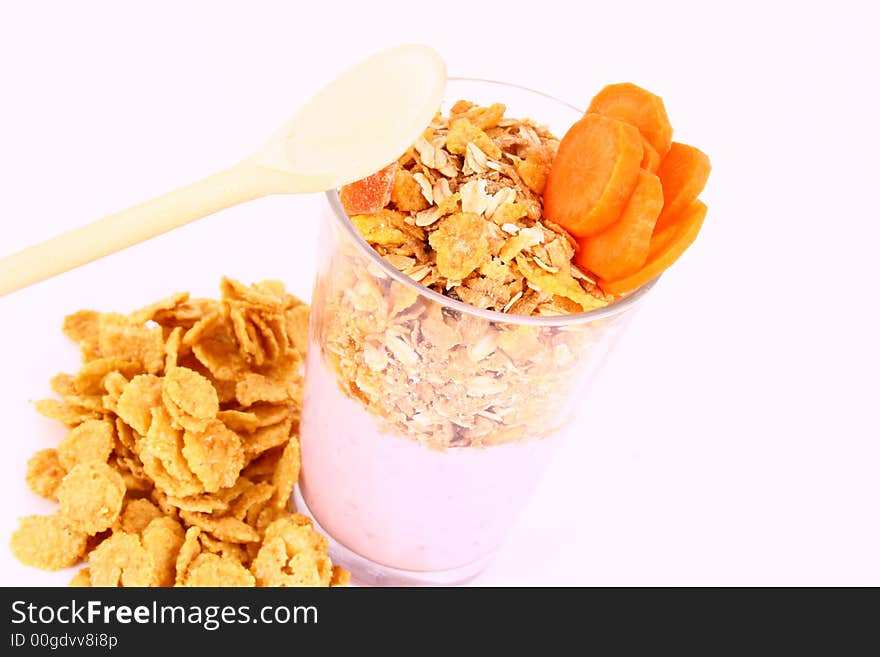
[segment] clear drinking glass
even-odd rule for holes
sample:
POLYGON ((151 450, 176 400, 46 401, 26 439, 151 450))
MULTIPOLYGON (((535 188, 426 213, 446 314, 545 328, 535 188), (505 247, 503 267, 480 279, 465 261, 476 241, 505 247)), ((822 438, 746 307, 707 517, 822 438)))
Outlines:
MULTIPOLYGON (((578 314, 532 317, 505 314, 476 308, 425 288, 389 264, 362 239, 345 214, 335 190, 327 193, 318 252, 319 269, 314 290, 300 434, 303 470, 295 497, 296 508, 313 518, 330 539, 332 559, 350 569, 356 582, 394 585, 450 584, 470 579, 486 566, 538 481, 562 431, 585 404, 587 390, 610 348, 653 282, 606 308, 578 314)), ((446 96, 450 103, 460 98, 483 104, 506 103, 508 116, 533 118, 561 137, 583 111, 548 96, 515 86, 485 80, 449 80, 446 96)))

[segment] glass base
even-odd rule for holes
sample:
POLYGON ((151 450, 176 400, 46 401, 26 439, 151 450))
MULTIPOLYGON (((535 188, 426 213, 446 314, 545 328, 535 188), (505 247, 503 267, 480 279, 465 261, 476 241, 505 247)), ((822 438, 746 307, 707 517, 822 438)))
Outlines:
POLYGON ((349 570, 354 584, 365 586, 405 587, 412 586, 450 586, 464 584, 471 580, 486 568, 495 556, 493 552, 476 561, 461 567, 439 571, 413 571, 394 568, 372 561, 351 550, 334 539, 331 534, 324 529, 309 509, 297 485, 294 489, 293 500, 295 509, 312 520, 316 529, 328 538, 329 554, 333 562, 349 570))

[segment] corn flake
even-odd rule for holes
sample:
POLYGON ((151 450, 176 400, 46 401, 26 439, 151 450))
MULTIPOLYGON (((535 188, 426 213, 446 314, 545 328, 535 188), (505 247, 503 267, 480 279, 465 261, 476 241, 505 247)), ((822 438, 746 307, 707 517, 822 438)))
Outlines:
POLYGON ((298 514, 275 520, 266 529, 263 545, 253 562, 251 569, 260 585, 267 586, 329 586, 332 576, 332 565, 326 555, 326 540, 315 531, 307 518, 298 514))
POLYGON ((288 505, 293 489, 298 480, 301 466, 299 439, 295 436, 291 436, 277 464, 272 481, 275 491, 272 499, 276 508, 283 509, 288 505))
POLYGON ((253 507, 263 505, 275 496, 276 489, 274 485, 267 482, 260 482, 252 485, 229 506, 229 515, 243 521, 253 507))
POLYGON ((125 532, 135 534, 139 534, 154 520, 158 518, 164 517, 164 515, 158 507, 147 499, 143 498, 137 498, 127 502, 124 506, 120 519, 121 529, 125 532))
POLYGON ((238 561, 230 557, 209 553, 201 553, 191 563, 182 586, 193 587, 252 587, 256 585, 256 581, 253 575, 238 561))
POLYGON ((403 244, 406 239, 405 233, 394 226, 389 213, 394 211, 384 210, 380 213, 365 215, 356 215, 351 218, 352 222, 365 239, 374 244, 393 246, 403 244))
POLYGON ((499 103, 495 103, 486 107, 479 107, 475 106, 463 112, 462 117, 467 119, 477 127, 483 130, 487 130, 496 127, 506 111, 506 105, 499 103))
POLYGON ((105 313, 99 317, 98 347, 103 357, 108 358, 118 357, 135 361, 144 372, 156 374, 164 367, 164 342, 161 328, 157 326, 151 328, 142 324, 137 324, 127 317, 113 313, 105 313))
POLYGON ((182 453, 194 474, 199 478, 207 492, 215 492, 222 488, 234 485, 245 462, 245 456, 241 441, 236 433, 230 430, 219 420, 211 420, 203 432, 194 432, 188 431, 184 432, 182 453))
POLYGON ((166 493, 183 497, 203 491, 203 487, 191 470, 182 452, 184 431, 173 425, 170 414, 161 406, 151 409, 152 419, 149 432, 140 443, 143 447, 139 455, 147 472, 166 493), (149 457, 155 457, 168 476, 163 477, 156 465, 149 457))
POLYGON ((405 169, 399 169, 395 177, 391 197, 391 201, 398 210, 406 212, 417 212, 429 207, 430 203, 423 193, 421 186, 412 173, 405 169))
POLYGON ((190 526, 185 533, 184 541, 178 552, 175 563, 175 584, 182 585, 185 580, 189 567, 192 562, 201 551, 201 545, 199 538, 201 531, 198 526, 190 526))
POLYGON ((74 378, 72 375, 65 373, 58 373, 50 379, 50 387, 55 393, 62 397, 76 394, 76 390, 74 384, 74 378))
POLYGON ((78 562, 86 547, 87 534, 72 528, 58 515, 46 516, 31 515, 20 519, 18 529, 13 533, 10 544, 13 554, 25 565, 33 566, 46 570, 59 570, 73 565, 78 562))
POLYGON ((350 585, 351 575, 349 571, 335 564, 332 568, 331 580, 330 581, 329 586, 334 587, 344 587, 350 585))
POLYGON ((65 468, 61 466, 57 450, 52 448, 42 450, 34 454, 27 463, 26 483, 33 492, 45 498, 55 500, 57 489, 66 473, 65 468))
POLYGON ((218 323, 198 341, 192 344, 193 353, 200 363, 205 366, 215 378, 221 381, 233 381, 237 379, 249 369, 245 359, 239 354, 237 345, 231 330, 226 324, 218 323))
POLYGON ((100 314, 92 310, 81 310, 64 317, 62 329, 65 335, 74 341, 80 343, 89 340, 97 340, 100 314))
POLYGON ((62 480, 57 490, 57 495, 60 505, 59 514, 72 528, 90 535, 96 534, 112 526, 119 516, 126 489, 124 481, 117 471, 105 463, 94 461, 76 464, 62 480))
POLYGON ((116 412, 119 417, 140 435, 147 435, 152 419, 151 409, 161 404, 163 386, 162 379, 152 374, 135 376, 124 388, 116 404, 116 412))
POLYGON ((249 372, 236 384, 235 391, 236 398, 244 407, 248 407, 259 402, 265 402, 276 404, 289 400, 291 395, 287 382, 279 381, 256 372, 249 372))
POLYGON ((128 316, 132 324, 139 325, 144 324, 151 321, 155 321, 160 314, 178 308, 189 299, 189 293, 185 292, 179 292, 133 312, 128 316))
POLYGON ((189 525, 198 527, 203 531, 213 535, 218 540, 239 543, 260 542, 260 537, 254 528, 239 519, 229 516, 217 518, 207 514, 181 511, 181 516, 189 525))
POLYGON ((78 570, 74 576, 70 581, 68 586, 73 587, 91 587, 90 569, 86 567, 78 570))
POLYGON ((164 516, 152 520, 142 531, 141 540, 143 547, 150 556, 159 586, 174 586, 175 580, 177 555, 184 542, 184 531, 178 522, 172 518, 164 516))
POLYGON ((286 444, 289 439, 294 420, 293 416, 289 415, 283 420, 275 424, 263 427, 254 432, 242 436, 246 453, 251 458, 255 457, 264 452, 278 446, 286 444))
POLYGON ((159 581, 155 566, 149 553, 143 546, 137 535, 124 532, 114 532, 111 536, 99 544, 89 555, 90 585, 96 587, 140 587, 159 586, 159 581))
POLYGON ((562 296, 575 302, 585 311, 601 307, 605 304, 599 299, 585 291, 570 274, 559 272, 552 274, 531 262, 524 256, 520 254, 515 259, 518 268, 529 281, 541 290, 550 294, 562 296))
POLYGON ((219 411, 216 418, 224 423, 231 430, 237 432, 251 432, 257 429, 260 425, 260 421, 256 414, 250 411, 230 410, 219 411))
POLYGON ((493 160, 501 159, 501 151, 497 144, 481 129, 466 118, 458 118, 451 121, 446 139, 446 148, 451 153, 464 156, 467 152, 467 145, 471 143, 493 160))
POLYGON ((309 306, 294 298, 294 301, 291 306, 285 310, 286 329, 291 344, 298 353, 300 357, 304 357, 307 351, 309 339, 309 321, 310 313, 309 306))
POLYGON ((58 461, 63 468, 69 471, 77 464, 91 461, 106 462, 112 452, 115 441, 115 424, 106 420, 87 420, 70 431, 57 448, 58 461))
POLYGON ((248 549, 257 544, 251 543, 245 545, 219 540, 206 533, 200 533, 199 537, 199 541, 201 545, 202 553, 207 552, 225 557, 229 557, 239 563, 246 564, 250 562, 250 555, 248 549))
POLYGON ((45 399, 39 400, 34 403, 35 410, 43 416, 60 422, 68 427, 74 427, 88 419, 102 418, 103 413, 81 408, 56 399, 45 399))
POLYGON ((544 148, 530 148, 526 153, 525 159, 518 161, 516 167, 518 173, 525 184, 538 195, 543 194, 553 157, 553 153, 544 148))
POLYGON ((229 502, 214 494, 203 493, 184 497, 179 497, 171 495, 166 496, 168 503, 179 510, 211 514, 217 512, 225 512, 229 507, 229 502))
POLYGON ((169 329, 180 326, 186 330, 206 316, 217 313, 219 308, 219 303, 216 299, 195 298, 197 299, 187 298, 171 308, 160 310, 155 313, 152 320, 164 328, 169 329))
POLYGON ((132 359, 117 357, 101 357, 85 363, 75 377, 73 383, 75 389, 79 395, 102 395, 105 391, 103 381, 106 376, 114 372, 120 373, 128 379, 142 370, 141 364, 132 359))
POLYGON ((163 380, 162 399, 170 415, 179 426, 189 431, 204 431, 211 420, 215 418, 219 408, 219 400, 215 389, 209 380, 197 372, 185 367, 176 367, 165 375, 163 380))
POLYGON ((450 280, 462 280, 477 268, 489 255, 486 222, 477 214, 461 212, 450 215, 442 220, 429 239, 430 244, 437 254, 437 266, 440 273, 450 280))

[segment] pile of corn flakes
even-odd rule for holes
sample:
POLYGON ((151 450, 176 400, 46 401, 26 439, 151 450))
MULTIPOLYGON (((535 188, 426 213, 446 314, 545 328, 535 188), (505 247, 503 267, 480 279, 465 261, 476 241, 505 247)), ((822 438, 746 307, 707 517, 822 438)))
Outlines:
POLYGON ((52 378, 52 388, 61 398, 37 401, 37 411, 66 425, 70 431, 56 448, 38 451, 28 462, 26 482, 33 491, 60 504, 55 515, 23 517, 11 541, 11 549, 22 563, 52 571, 87 562, 70 583, 75 586, 332 586, 347 584, 350 574, 329 561, 326 538, 317 533, 307 518, 288 510, 288 500, 299 475, 300 455, 297 435, 301 397, 301 367, 307 343, 309 309, 274 280, 247 286, 226 278, 221 282, 221 300, 193 299, 181 292, 128 315, 83 310, 65 318, 64 333, 80 345, 84 364, 76 375, 60 374, 52 378))

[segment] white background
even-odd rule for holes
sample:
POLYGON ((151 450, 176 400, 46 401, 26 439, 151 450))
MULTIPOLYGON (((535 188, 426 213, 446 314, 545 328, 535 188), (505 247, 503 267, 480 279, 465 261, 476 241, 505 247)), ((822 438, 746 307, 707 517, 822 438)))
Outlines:
MULTIPOLYGON (((441 51, 451 74, 499 79, 531 86, 583 106, 604 83, 631 80, 663 95, 678 138, 709 153, 714 168, 703 198, 711 208, 699 240, 656 288, 606 367, 587 406, 582 435, 566 442, 495 564, 476 581, 480 584, 746 585, 880 585, 877 262, 880 231, 877 20, 868 3, 731 3, 595 3, 553 2, 417 2, 407 4, 307 2, 3 3, 0 13, 0 256, 155 195, 232 163, 260 142, 317 88, 356 60, 391 44, 421 41, 441 51)), ((214 295, 221 273, 251 281, 276 276, 308 299, 314 265, 317 197, 272 197, 233 209, 0 300, 1 536, 7 542, 18 515, 51 510, 24 485, 25 461, 34 450, 56 444, 63 430, 34 413, 28 402, 47 395, 50 375, 76 367, 78 354, 59 332, 63 314, 83 307, 127 311, 179 289, 214 295)), ((64 585, 71 573, 46 573, 22 567, 0 548, 0 584, 64 585)))

